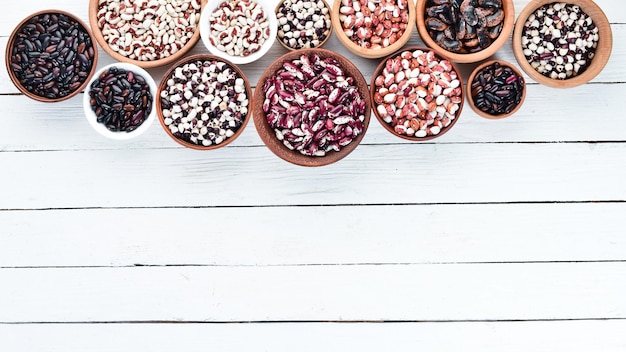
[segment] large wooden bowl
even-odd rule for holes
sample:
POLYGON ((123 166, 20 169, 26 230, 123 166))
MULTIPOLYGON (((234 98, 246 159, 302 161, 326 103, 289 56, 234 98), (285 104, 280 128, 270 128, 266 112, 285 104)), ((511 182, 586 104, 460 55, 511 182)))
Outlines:
POLYGON ((94 35, 86 24, 76 16, 63 10, 50 9, 36 12, 28 16, 17 25, 10 36, 6 47, 5 56, 5 63, 9 77, 17 89, 26 96, 34 100, 42 102, 51 102, 51 103, 63 101, 72 98, 81 92, 87 85, 90 79, 96 71, 98 58, 98 51, 94 35), (40 15, 53 13, 65 15, 77 22, 88 33, 93 49, 94 53, 92 65, 90 72, 84 78, 84 82, 75 90, 64 96, 53 98, 38 95, 31 92, 25 88, 16 75, 11 65, 13 63, 12 58, 12 52, 18 33, 27 22, 33 18, 40 15))
POLYGON ((255 125, 261 139, 271 152, 280 158, 296 165, 311 167, 317 167, 331 164, 344 158, 348 155, 359 145, 367 130, 369 125, 371 106, 367 84, 359 69, 348 60, 342 56, 334 52, 323 49, 301 49, 299 50, 291 51, 275 60, 264 72, 260 78, 256 86, 254 100, 254 112, 253 116, 255 125), (263 104, 265 99, 262 87, 269 78, 275 76, 276 72, 281 68, 285 62, 295 60, 304 54, 316 54, 323 58, 332 57, 336 59, 340 64, 346 75, 354 78, 357 87, 360 95, 366 102, 365 114, 365 118, 363 122, 363 132, 352 140, 352 142, 338 151, 333 151, 329 152, 324 156, 310 156, 302 154, 296 150, 291 150, 278 140, 273 129, 269 124, 265 113, 263 109, 263 104))
POLYGON ((331 19, 333 30, 339 40, 348 50, 357 55, 366 58, 379 58, 387 56, 395 52, 403 47, 407 43, 411 36, 414 26, 416 15, 414 4, 414 0, 407 0, 408 20, 404 34, 394 43, 384 48, 371 49, 362 47, 353 42, 344 32, 343 26, 340 17, 340 8, 342 5, 342 0, 335 0, 333 6, 331 14, 331 19))
POLYGON ((427 0, 417 0, 416 11, 416 17, 418 33, 426 45, 434 50, 438 54, 448 58, 457 63, 473 63, 481 61, 495 54, 504 44, 508 39, 512 31, 515 20, 515 13, 513 0, 502 0, 502 4, 504 13, 504 23, 500 35, 488 47, 473 53, 459 53, 447 50, 434 41, 428 32, 425 21, 427 0))
MULTIPOLYGON (((193 48, 200 38, 199 21, 196 24, 196 29, 193 35, 181 49, 174 54, 167 57, 156 60, 149 61, 135 60, 121 54, 111 48, 105 39, 99 26, 98 12, 99 0, 90 0, 89 7, 89 20, 92 31, 95 38, 104 51, 116 60, 122 62, 131 63, 143 68, 151 68, 169 65, 180 59, 185 55, 193 48)), ((208 1, 209 0, 201 0, 201 9, 203 9, 208 1)))
POLYGON ((196 150, 213 150, 218 149, 232 143, 235 139, 239 137, 249 122, 252 112, 253 100, 252 89, 248 80, 241 69, 231 62, 215 55, 205 54, 196 54, 182 59, 177 62, 163 75, 158 87, 155 99, 155 107, 158 120, 168 136, 177 143, 185 147, 196 150), (243 122, 236 132, 230 137, 226 139, 221 143, 208 146, 199 145, 178 138, 170 131, 169 127, 165 124, 161 99, 161 92, 166 88, 168 79, 172 76, 177 68, 191 62, 200 61, 206 61, 211 60, 224 62, 236 71, 239 76, 243 79, 249 104, 247 113, 243 122))
POLYGON ((528 17, 540 7, 544 5, 554 3, 552 0, 534 0, 529 3, 521 12, 515 25, 512 44, 515 57, 522 70, 535 81, 544 85, 556 88, 568 88, 578 86, 588 82, 597 76, 607 64, 611 54, 613 41, 612 32, 609 21, 603 11, 594 1, 588 0, 567 0, 566 3, 579 6, 585 13, 591 17, 594 23, 599 28, 599 40, 595 55, 591 63, 583 73, 565 80, 552 79, 538 72, 530 65, 523 52, 521 41, 524 30, 524 25, 528 17))

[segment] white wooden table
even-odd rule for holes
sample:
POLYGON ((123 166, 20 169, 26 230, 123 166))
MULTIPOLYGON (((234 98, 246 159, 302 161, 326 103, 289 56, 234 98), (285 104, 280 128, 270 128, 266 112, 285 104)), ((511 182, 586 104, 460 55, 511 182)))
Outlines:
MULTIPOLYGON (((603 72, 589 84, 564 91, 529 83, 526 103, 515 116, 498 122, 480 118, 466 105, 458 123, 449 133, 428 143, 409 143, 389 134, 374 118, 360 146, 341 162, 321 168, 299 168, 276 157, 262 143, 252 122, 236 142, 218 151, 200 152, 181 147, 169 139, 157 121, 145 134, 130 142, 111 141, 95 133, 83 116, 80 96, 58 104, 37 103, 19 94, 3 69, 0 73, 0 337, 0 351, 517 351, 626 351, 626 121, 624 111, 626 80, 626 4, 616 0, 597 0, 612 23, 614 46, 611 60, 603 72)), ((66 9, 87 21, 87 0, 35 1, 27 0, 4 5, 0 15, 0 48, 4 54, 8 35, 21 19, 38 10, 50 8, 66 9)), ((378 61, 356 58, 333 37, 326 47, 354 60, 368 81, 378 61)), ((267 65, 285 52, 277 43, 261 62, 240 66, 253 83, 267 65)), ((514 63, 510 41, 496 55, 514 63)), ((101 50, 99 67, 114 61, 101 50)), ((518 0, 514 2, 518 14, 528 1, 518 0)), ((158 81, 166 68, 150 70, 158 81)), ((207 52, 200 41, 192 53, 207 52)), ((416 31, 409 44, 422 44, 416 31)), ((462 65, 465 79, 473 65, 462 65)))

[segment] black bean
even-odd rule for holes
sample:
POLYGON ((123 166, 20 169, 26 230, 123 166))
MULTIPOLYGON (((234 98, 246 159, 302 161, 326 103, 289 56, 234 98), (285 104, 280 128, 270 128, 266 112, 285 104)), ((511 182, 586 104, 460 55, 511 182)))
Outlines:
POLYGON ((514 110, 520 104, 523 93, 524 85, 523 77, 519 76, 509 67, 503 66, 496 62, 481 69, 476 75, 471 83, 471 93, 476 107, 485 112, 492 115, 498 115, 507 114, 514 110))

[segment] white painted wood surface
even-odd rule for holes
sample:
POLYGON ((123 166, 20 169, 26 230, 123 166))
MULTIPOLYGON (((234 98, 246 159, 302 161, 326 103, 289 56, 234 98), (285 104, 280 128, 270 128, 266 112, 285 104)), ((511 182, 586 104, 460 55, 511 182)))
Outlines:
MULTIPOLYGON (((481 119, 467 107, 452 131, 430 143, 412 144, 391 136, 373 119, 361 145, 346 159, 324 168, 306 169, 285 163, 266 150, 251 122, 237 142, 215 152, 197 152, 177 146, 156 123, 142 136, 130 142, 108 141, 93 131, 82 115, 80 96, 58 104, 40 104, 19 95, 3 68, 0 72, 0 268, 0 351, 315 351, 326 350, 401 351, 625 351, 626 345, 626 128, 622 105, 626 84, 626 5, 617 0, 598 0, 612 24, 614 43, 612 58, 603 72, 589 84, 568 90, 556 90, 529 82, 526 102, 517 115, 499 122, 481 119)), ((87 21, 87 0, 28 1, 13 4, 0 13, 0 49, 4 52, 9 34, 22 18, 40 9, 55 8, 71 11, 87 21)), ((333 37, 326 46, 355 61, 368 81, 378 61, 356 58, 333 37)), ((262 61, 242 67, 251 82, 255 83, 266 65, 286 51, 277 44, 262 61)), ((509 41, 496 56, 514 63, 509 41)), ((113 61, 100 50, 100 67, 113 61)), ((158 81, 166 68, 149 70, 158 81)), ((517 14, 529 2, 515 0, 517 14)), ((474 65, 461 65, 465 78, 474 65)), ((423 44, 416 33, 409 44, 423 44)), ((192 52, 207 52, 200 42, 192 52)))

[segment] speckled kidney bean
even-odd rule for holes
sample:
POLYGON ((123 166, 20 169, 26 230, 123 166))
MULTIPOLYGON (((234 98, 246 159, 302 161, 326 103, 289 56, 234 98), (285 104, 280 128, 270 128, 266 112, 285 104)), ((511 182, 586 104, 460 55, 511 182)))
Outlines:
POLYGON ((514 110, 520 104, 523 93, 524 85, 524 78, 518 75, 514 70, 507 66, 502 66, 500 63, 496 62, 485 67, 478 72, 471 83, 471 90, 472 98, 476 107, 485 112, 492 115, 498 115, 507 114, 514 110))
POLYGON ((377 113, 384 121, 390 125, 397 134, 421 138, 434 135, 438 135, 441 131, 450 126, 460 110, 462 102, 462 89, 459 78, 450 61, 440 58, 432 51, 423 51, 419 49, 412 51, 404 51, 397 55, 386 60, 382 72, 374 79, 374 107, 377 113))
POLYGON ((212 45, 218 49, 232 56, 248 56, 260 50, 265 41, 269 38, 270 33, 269 22, 264 8, 258 3, 252 0, 228 0, 220 3, 216 9, 209 16, 209 39, 212 45))
POLYGON ((311 48, 317 47, 326 40, 330 33, 331 27, 330 13, 328 8, 323 1, 310 0, 284 0, 280 5, 277 11, 278 29, 277 37, 287 46, 294 49, 311 48))
POLYGON ((368 48, 384 48, 393 44, 402 37, 408 25, 408 6, 414 6, 406 0, 336 0, 341 2, 341 6, 339 10, 343 31, 348 38, 361 47, 368 48))
POLYGON ((553 3, 542 6, 529 16, 525 23, 521 42, 524 55, 532 67, 538 72, 550 78, 562 80, 574 77, 584 72, 591 62, 595 54, 599 39, 599 30, 591 18, 579 6, 563 3, 553 3))
POLYGON ((32 17, 17 32, 15 41, 11 49, 10 68, 26 90, 38 96, 53 99, 66 97, 75 91, 86 81, 94 63, 95 49, 87 31, 82 25, 65 14, 57 13, 48 13, 32 17))
POLYGON ((93 81, 89 88, 90 105, 97 118, 97 122, 104 124, 110 131, 117 132, 129 132, 133 131, 141 125, 152 111, 153 98, 148 84, 143 76, 134 72, 119 68, 113 67, 104 72, 97 78, 93 81))
POLYGON ((262 88, 264 93, 263 109, 270 127, 274 130, 277 138, 288 148, 309 156, 324 156, 331 151, 339 151, 364 132, 364 125, 366 102, 359 92, 353 78, 346 74, 338 61, 331 57, 323 58, 316 54, 304 54, 294 61, 286 61, 276 73, 265 81, 262 88))
POLYGON ((175 54, 190 40, 197 28, 199 22, 201 5, 199 0, 99 0, 97 18, 99 27, 106 42, 112 50, 125 57, 140 61, 150 61, 162 59, 175 54))
POLYGON ((169 128, 171 133, 177 138, 190 143, 202 146, 208 146, 220 144, 234 135, 241 128, 248 114, 249 100, 244 80, 233 67, 221 61, 213 60, 199 60, 190 62, 175 68, 171 76, 167 80, 166 88, 160 92, 160 98, 165 125, 169 128))

